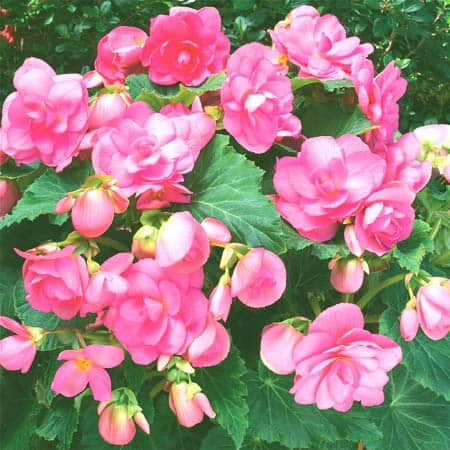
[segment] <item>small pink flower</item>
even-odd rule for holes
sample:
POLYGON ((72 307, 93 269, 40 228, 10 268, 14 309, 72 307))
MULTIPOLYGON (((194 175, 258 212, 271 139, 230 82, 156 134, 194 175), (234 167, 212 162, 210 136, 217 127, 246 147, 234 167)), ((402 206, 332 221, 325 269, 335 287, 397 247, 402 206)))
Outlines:
POLYGON ((13 208, 16 203, 20 198, 20 193, 15 183, 11 181, 5 180, 0 179, 0 220, 13 208))
POLYGON ((351 408, 354 401, 361 401, 362 406, 376 406, 384 401, 383 387, 389 380, 387 373, 402 360, 402 350, 396 343, 386 336, 371 333, 363 329, 364 323, 363 314, 356 304, 342 303, 326 309, 311 324, 308 334, 294 348, 294 359, 296 366, 296 376, 291 391, 295 396, 295 401, 300 404, 316 404, 319 409, 333 408, 338 411, 345 412, 351 408))
POLYGON ((294 348, 303 338, 303 334, 287 323, 273 323, 264 327, 262 332, 260 354, 261 359, 266 366, 274 373, 282 375, 286 375, 295 371, 295 365, 293 356, 294 348))
POLYGON ((213 289, 209 297, 210 303, 210 311, 216 320, 222 320, 226 323, 231 308, 232 302, 231 288, 229 283, 224 283, 221 280, 213 289))
POLYGON ((83 303, 85 291, 87 287, 89 276, 85 260, 79 255, 74 252, 76 246, 70 245, 59 251, 55 246, 42 246, 25 252, 15 249, 16 253, 26 259, 22 270, 27 300, 34 309, 47 313, 52 311, 63 320, 68 320, 74 317, 79 311, 83 303))
POLYGON ((329 266, 331 270, 330 282, 334 288, 339 292, 348 294, 352 294, 358 291, 362 286, 364 279, 364 272, 369 270, 367 264, 363 260, 352 258, 354 259, 345 259, 331 260, 329 266))
POLYGON ((41 160, 47 166, 56 167, 57 172, 63 170, 79 152, 79 144, 87 129, 88 113, 88 92, 80 74, 73 74, 56 75, 53 69, 42 60, 34 58, 28 58, 16 72, 14 79, 14 86, 18 90, 8 96, 3 106, 1 147, 4 152, 15 159, 19 163, 30 163, 41 160))
POLYGON ((178 273, 190 273, 195 271, 202 267, 206 262, 210 253, 209 241, 205 231, 189 212, 178 212, 173 214, 166 223, 164 223, 159 232, 156 243, 156 260, 160 266, 169 268, 178 273))
POLYGON ((95 69, 103 78, 107 84, 124 84, 126 78, 129 74, 136 73, 143 73, 145 70, 140 63, 140 59, 142 51, 147 35, 144 31, 136 27, 124 26, 119 26, 112 30, 99 41, 97 49, 97 57, 95 61, 95 69))
POLYGON ((103 127, 104 126, 113 126, 120 120, 128 106, 131 104, 132 100, 127 92, 118 90, 118 92, 110 93, 101 93, 89 104, 89 115, 88 128, 91 130, 103 127))
POLYGON ((202 227, 205 231, 212 246, 216 243, 221 244, 226 244, 231 242, 232 237, 229 228, 221 221, 215 218, 207 217, 201 223, 202 227))
POLYGON ((311 6, 300 6, 289 13, 285 21, 280 22, 276 25, 274 30, 269 30, 275 47, 281 53, 287 56, 290 62, 299 67, 298 77, 314 77, 322 80, 345 79, 350 78, 352 64, 356 58, 361 57, 366 58, 373 50, 372 44, 360 44, 359 37, 346 37, 346 32, 336 16, 328 14, 321 16, 317 10, 311 6))
POLYGON ((67 360, 57 371, 51 386, 53 391, 67 397, 73 397, 80 393, 86 388, 89 383, 94 399, 100 401, 108 401, 112 399, 111 384, 111 380, 105 368, 112 368, 121 364, 124 359, 124 353, 121 348, 110 345, 103 345, 93 344, 79 350, 65 350, 59 354, 58 360, 67 360))
POLYGON ((450 332, 450 280, 439 278, 433 278, 428 286, 421 286, 417 292, 416 305, 419 323, 424 333, 432 340, 438 340, 443 338, 450 332))
POLYGON ((286 270, 283 261, 275 254, 263 248, 254 248, 239 260, 233 272, 231 280, 231 289, 233 297, 238 297, 245 305, 256 308, 268 306, 276 302, 281 297, 285 290, 286 286, 286 270))
POLYGON ((221 101, 224 111, 223 123, 226 130, 244 147, 248 150, 255 153, 264 153, 271 147, 276 139, 288 136, 298 136, 301 131, 301 124, 299 119, 291 114, 293 107, 293 95, 290 80, 287 76, 287 67, 277 64, 278 54, 268 47, 258 43, 250 43, 241 47, 231 56, 227 65, 227 78, 221 88, 221 101))
POLYGON ((24 326, 8 317, 0 316, 0 325, 15 334, 0 340, 0 366, 7 370, 20 370, 22 374, 28 372, 33 362, 36 355, 36 341, 43 330, 24 326))
POLYGON ((408 342, 413 340, 416 336, 418 331, 419 325, 418 315, 415 308, 406 307, 402 312, 400 319, 400 333, 404 340, 408 342))
POLYGON ((450 147, 450 124, 434 124, 432 125, 428 125, 416 128, 413 132, 422 144, 422 145, 426 144, 438 147, 450 147))
POLYGON ((189 428, 201 423, 205 414, 211 418, 215 418, 216 415, 212 408, 206 395, 201 392, 201 388, 195 383, 190 383, 182 382, 180 383, 171 385, 169 393, 169 404, 170 408, 176 416, 179 423, 184 426, 189 428))
POLYGON ((159 15, 150 21, 150 36, 146 41, 142 52, 141 59, 143 65, 149 68, 149 77, 153 82, 164 85, 170 85, 179 82, 189 86, 196 86, 201 84, 211 75, 223 70, 230 51, 230 44, 228 39, 221 30, 221 18, 216 8, 210 7, 205 7, 198 10, 186 7, 172 7, 168 15, 159 15))

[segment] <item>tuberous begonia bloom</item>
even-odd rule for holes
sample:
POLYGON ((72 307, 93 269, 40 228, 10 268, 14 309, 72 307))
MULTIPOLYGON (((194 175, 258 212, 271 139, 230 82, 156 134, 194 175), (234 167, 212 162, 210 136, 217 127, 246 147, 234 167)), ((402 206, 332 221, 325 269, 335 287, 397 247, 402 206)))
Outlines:
POLYGON ((3 106, 1 142, 0 146, 5 153, 15 159, 17 163, 30 163, 39 161, 48 166, 55 167, 57 171, 63 170, 79 152, 79 145, 87 129, 88 115, 88 92, 80 74, 73 74, 56 75, 53 69, 45 62, 36 58, 27 58, 23 64, 16 72, 14 78, 14 85, 17 91, 8 96, 3 106))
POLYGON ((172 384, 169 391, 169 407, 176 416, 179 423, 185 427, 190 428, 202 422, 204 415, 206 415, 211 418, 215 418, 216 415, 212 408, 207 396, 201 392, 200 386, 195 383, 180 382, 182 383, 172 384))
POLYGON ((424 333, 432 340, 438 340, 444 338, 450 331, 450 280, 441 278, 433 278, 429 285, 420 287, 417 293, 416 300, 416 306, 419 323, 424 333))
POLYGON ((300 153, 295 157, 283 157, 278 160, 275 169, 274 186, 278 195, 274 199, 277 210, 301 235, 316 241, 325 241, 331 239, 337 230, 337 223, 355 213, 369 195, 382 184, 385 174, 385 161, 379 156, 371 152, 368 146, 357 137, 352 135, 345 135, 336 139, 325 136, 307 139, 303 144, 300 153))
POLYGON ((25 252, 15 249, 16 253, 26 259, 22 271, 26 295, 26 299, 34 309, 47 313, 52 312, 65 321, 75 316, 83 305, 85 292, 89 281, 89 276, 85 260, 79 255, 74 252, 76 246, 70 245, 61 250, 51 246, 42 246, 25 252))
POLYGON ((290 12, 284 21, 279 22, 273 30, 269 30, 274 45, 280 53, 286 55, 289 61, 300 68, 297 76, 306 78, 313 77, 321 80, 350 79, 352 65, 355 59, 359 57, 366 58, 373 50, 372 44, 361 44, 358 37, 346 37, 346 31, 336 16, 329 14, 321 16, 317 10, 311 6, 303 5, 290 12))
POLYGON ((293 95, 290 80, 287 76, 287 66, 278 64, 279 54, 270 48, 258 43, 250 43, 239 48, 229 59, 226 70, 227 77, 221 88, 221 104, 224 110, 223 124, 225 128, 243 147, 254 153, 265 153, 273 144, 276 139, 288 136, 298 136, 301 131, 301 121, 291 113, 293 108, 293 95))
POLYGON ((234 269, 231 279, 231 292, 233 297, 238 297, 241 302, 250 307, 258 308, 268 306, 280 299, 286 288, 286 269, 282 260, 276 255, 270 251, 261 247, 251 249, 248 253, 241 258, 234 269))
POLYGON ((190 212, 175 212, 160 228, 156 242, 156 260, 161 267, 166 267, 177 273, 189 273, 194 272, 201 268, 206 262, 210 253, 209 241, 206 232, 194 218, 190 212))
POLYGON ((211 75, 219 72, 224 69, 230 50, 229 40, 221 30, 221 19, 216 7, 205 7, 198 10, 186 7, 172 7, 168 15, 160 15, 150 20, 150 36, 146 41, 141 57, 142 64, 148 68, 150 79, 157 84, 170 85, 179 82, 189 86, 196 86, 201 84, 211 75))
POLYGON ((16 185, 13 181, 5 180, 0 180, 0 220, 5 215, 10 212, 10 211, 14 206, 20 197, 20 193, 16 185))
POLYGON ((128 290, 123 294, 118 296, 114 305, 108 312, 105 323, 114 333, 117 339, 126 347, 135 363, 147 365, 162 355, 168 355, 183 354, 194 339, 201 334, 205 327, 208 314, 208 302, 201 290, 203 279, 201 272, 185 275, 176 274, 160 267, 154 259, 146 258, 134 263, 122 276, 128 281, 128 290))
POLYGON ((285 375, 292 373, 295 369, 294 354, 294 350, 296 346, 303 338, 303 334, 287 323, 273 323, 264 327, 262 332, 260 354, 261 359, 267 368, 276 374, 285 375))
POLYGON ((399 121, 399 106, 397 102, 405 93, 407 86, 407 81, 401 77, 401 72, 399 68, 395 66, 394 60, 388 64, 383 71, 374 78, 374 67, 372 61, 361 58, 356 60, 352 69, 352 79, 358 98, 360 108, 377 128, 368 132, 365 137, 368 142, 372 141, 387 142, 392 141, 394 132, 398 129, 399 121))
POLYGON ((366 200, 364 205, 357 213, 355 217, 353 240, 349 240, 347 232, 344 235, 347 246, 353 254, 360 257, 364 250, 368 250, 380 256, 386 254, 398 243, 408 238, 412 231, 415 212, 411 205, 414 200, 415 196, 414 192, 409 189, 407 185, 399 182, 392 182, 383 186, 366 200))
POLYGON ((96 70, 101 76, 106 84, 124 84, 126 78, 129 74, 136 73, 142 73, 146 71, 141 64, 140 59, 142 51, 147 35, 144 31, 138 28, 129 26, 119 26, 112 30, 99 41, 97 49, 97 57, 94 64, 96 70))
POLYGON ((36 356, 36 339, 43 330, 37 328, 27 327, 6 316, 0 316, 0 326, 14 333, 14 335, 6 337, 0 340, 0 366, 7 370, 20 370, 22 374, 28 372, 36 356))
POLYGON ((294 359, 296 366, 294 384, 290 392, 294 394, 296 402, 300 404, 316 404, 319 409, 327 409, 332 408, 338 411, 345 412, 351 408, 354 401, 360 401, 363 406, 375 406, 381 404, 384 400, 383 388, 389 380, 387 372, 394 368, 402 359, 402 352, 400 347, 388 337, 363 330, 364 322, 363 315, 359 307, 353 304, 345 304, 341 303, 325 310, 313 321, 306 336, 295 346, 294 359))
POLYGON ((100 401, 108 401, 112 399, 111 382, 110 376, 105 369, 115 367, 121 364, 124 359, 124 353, 122 349, 117 346, 93 344, 79 350, 65 350, 58 355, 58 360, 65 360, 67 361, 58 368, 51 386, 53 391, 66 397, 73 397, 82 392, 89 385, 95 400, 100 401))

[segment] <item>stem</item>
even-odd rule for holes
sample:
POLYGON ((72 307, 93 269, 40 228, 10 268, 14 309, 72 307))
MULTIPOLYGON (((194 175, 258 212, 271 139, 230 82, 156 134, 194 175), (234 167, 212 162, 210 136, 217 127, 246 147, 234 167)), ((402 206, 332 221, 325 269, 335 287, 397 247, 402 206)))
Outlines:
POLYGON ((81 347, 83 348, 87 345, 85 340, 79 330, 77 330, 76 329, 75 334, 79 342, 81 347))
POLYGON ((342 296, 343 302, 347 303, 351 303, 353 299, 353 294, 343 294, 342 296))
POLYGON ((152 387, 149 393, 149 396, 153 399, 162 391, 166 382, 165 378, 152 387))
POLYGON ((450 250, 448 250, 443 253, 443 254, 436 257, 431 260, 431 263, 434 265, 441 265, 448 260, 450 260, 450 250))
POLYGON ((431 237, 434 241, 435 240, 437 233, 438 233, 442 223, 442 219, 440 217, 434 226, 431 232, 431 237))
POLYGON ((357 450, 364 450, 364 445, 362 441, 359 441, 357 446, 357 450))
POLYGON ((309 297, 311 298, 308 298, 309 303, 316 317, 321 313, 321 309, 317 300, 313 298, 309 297))
POLYGON ((130 252, 130 248, 124 244, 120 242, 110 238, 106 237, 100 237, 96 239, 98 243, 109 247, 119 251, 121 252, 125 251, 126 252, 130 252))
POLYGON ((385 280, 369 291, 364 295, 360 298, 357 304, 362 310, 366 306, 371 299, 384 289, 390 286, 403 280, 406 274, 399 274, 385 280))

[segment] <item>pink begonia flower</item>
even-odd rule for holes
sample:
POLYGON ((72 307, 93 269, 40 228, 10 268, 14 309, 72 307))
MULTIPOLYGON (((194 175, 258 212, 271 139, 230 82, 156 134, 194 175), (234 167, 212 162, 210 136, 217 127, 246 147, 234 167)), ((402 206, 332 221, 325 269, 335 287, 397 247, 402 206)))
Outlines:
POLYGON ((2 129, 0 147, 4 152, 15 159, 17 163, 30 163, 41 160, 47 166, 56 167, 57 172, 63 170, 79 152, 79 144, 87 129, 88 113, 88 92, 80 74, 73 74, 56 75, 53 69, 44 61, 34 58, 27 58, 23 64, 16 72, 14 78, 14 85, 17 91, 9 95, 3 104, 2 129))
POLYGON ((168 355, 183 354, 194 339, 203 332, 208 315, 208 302, 201 290, 203 282, 203 277, 201 272, 185 275, 176 274, 160 267, 155 260, 146 257, 131 265, 126 272, 121 274, 127 281, 129 286, 127 292, 117 296, 115 303, 109 310, 105 319, 105 325, 112 330, 118 340, 126 347, 135 363, 147 365, 162 355, 168 355))
POLYGON ((97 49, 97 57, 94 64, 98 74, 100 74, 106 84, 124 84, 126 78, 129 74, 146 72, 141 64, 140 59, 142 51, 147 35, 144 31, 138 28, 129 26, 119 26, 112 30, 99 41, 97 49))
POLYGON ((268 306, 278 301, 286 289, 286 269, 282 260, 276 255, 270 251, 263 248, 253 248, 244 256, 239 261, 234 269, 231 279, 231 289, 233 297, 238 297, 246 306, 258 308, 268 306))
POLYGON ((87 88, 93 88, 98 87, 104 84, 104 80, 102 76, 95 70, 94 70, 86 72, 82 75, 83 77, 83 81, 84 81, 87 88))
POLYGON ((416 336, 418 331, 419 325, 419 321, 417 311, 415 308, 406 307, 401 313, 400 322, 400 333, 404 340, 408 342, 413 340, 416 336))
POLYGON ((216 7, 205 7, 198 10, 186 7, 172 7, 168 15, 159 15, 150 21, 150 35, 146 41, 141 56, 142 64, 149 68, 149 77, 153 82, 164 85, 170 85, 179 82, 189 86, 196 86, 201 84, 211 75, 223 70, 230 52, 230 42, 221 29, 221 19, 216 7))
POLYGON ((156 242, 156 260, 161 267, 166 267, 177 273, 189 273, 194 272, 201 268, 206 262, 210 253, 210 248, 207 234, 198 221, 192 216, 190 212, 175 212, 160 228, 156 242))
POLYGON ((312 240, 323 241, 331 239, 337 230, 337 222, 355 213, 369 195, 382 184, 385 174, 385 161, 379 156, 372 153, 367 145, 358 137, 351 135, 345 135, 336 139, 324 136, 307 139, 302 145, 301 152, 295 157, 284 157, 279 159, 276 164, 274 178, 274 186, 278 195, 275 199, 276 208, 285 219, 302 235, 312 240))
POLYGON ((86 289, 88 284, 89 276, 85 260, 79 255, 75 253, 75 246, 71 245, 60 250, 50 245, 35 248, 25 252, 15 249, 16 253, 26 259, 22 269, 26 299, 34 309, 47 313, 52 311, 63 320, 69 320, 77 314, 82 306, 86 289))
POLYGON ((224 326, 216 321, 211 314, 207 321, 206 326, 202 333, 194 339, 188 348, 185 354, 185 359, 189 361, 194 367, 208 367, 220 364, 228 355, 231 343, 228 333, 224 326))
POLYGON ((232 303, 231 286, 227 283, 225 284, 220 281, 213 289, 209 296, 210 304, 210 311, 216 320, 222 320, 226 322, 228 318, 232 303))
POLYGON ((118 253, 109 258, 100 266, 99 270, 92 275, 85 293, 85 302, 81 310, 82 317, 88 312, 100 312, 105 308, 113 305, 118 295, 125 294, 128 289, 128 282, 122 275, 131 265, 133 261, 133 253, 118 253))
POLYGON ((295 395, 295 401, 300 404, 316 404, 319 409, 333 408, 338 411, 345 412, 351 408, 354 401, 361 401, 362 406, 375 406, 381 404, 384 400, 383 388, 389 380, 387 373, 402 360, 402 349, 390 338, 364 330, 364 318, 359 306, 342 302, 325 310, 311 324, 308 334, 295 346, 294 355, 296 374, 291 392, 295 395))
POLYGON ((205 230, 211 245, 217 244, 226 244, 230 242, 232 238, 231 233, 228 227, 221 221, 215 218, 207 217, 201 223, 202 228, 205 230))
POLYGON ((293 108, 293 95, 290 80, 287 76, 287 67, 277 63, 279 55, 273 50, 268 47, 258 43, 251 43, 243 46, 233 53, 228 62, 226 71, 228 75, 221 88, 221 104, 224 110, 223 124, 226 130, 244 147, 248 150, 255 153, 264 153, 271 147, 276 139, 288 136, 298 136, 301 131, 301 121, 291 113, 293 108))
POLYGON ((211 418, 215 418, 216 415, 212 408, 206 395, 201 392, 201 388, 195 383, 190 383, 183 382, 176 384, 171 384, 169 392, 169 407, 176 416, 179 423, 184 426, 190 428, 202 422, 204 415, 206 415, 211 418))
POLYGON ((430 161, 421 161, 417 160, 421 150, 420 142, 413 133, 406 133, 400 137, 397 141, 386 145, 377 146, 375 152, 386 160, 386 173, 385 182, 394 181, 400 181, 406 184, 412 190, 416 193, 423 189, 430 179, 432 167, 430 161))
POLYGON ((420 325, 424 333, 432 340, 438 340, 443 338, 450 332, 450 280, 441 278, 432 278, 429 285, 420 287, 417 293, 416 300, 416 308, 420 325))
POLYGON ((20 192, 16 185, 13 181, 5 180, 0 179, 0 219, 2 219, 14 206, 20 197, 20 192))
POLYGON ((298 76, 306 78, 313 77, 321 80, 350 79, 352 64, 357 57, 366 57, 373 52, 373 46, 369 44, 361 44, 359 37, 346 37, 346 32, 336 16, 329 14, 321 16, 317 10, 311 6, 300 6, 289 13, 285 20, 278 23, 273 30, 269 30, 275 48, 281 53, 287 56, 289 61, 299 67, 298 76))
POLYGON ((9 336, 0 340, 0 366, 7 370, 20 370, 22 374, 28 372, 36 356, 36 342, 42 335, 42 330, 38 328, 24 326, 9 317, 4 316, 0 316, 0 326, 14 333, 14 336, 9 336))
POLYGON ((352 294, 358 291, 362 286, 364 279, 364 272, 369 270, 368 269, 367 263, 359 259, 354 258, 352 259, 345 259, 331 260, 329 266, 331 271, 330 280, 332 286, 339 292, 348 294, 352 294))
POLYGON ((192 192, 181 184, 177 183, 163 183, 163 184, 152 189, 147 190, 140 195, 136 203, 136 208, 139 210, 146 210, 167 208, 173 203, 187 204, 191 202, 191 198, 192 192))
POLYGON ((123 361, 125 356, 123 350, 117 346, 93 344, 79 350, 65 350, 58 355, 58 360, 67 360, 57 370, 51 386, 53 391, 67 397, 73 397, 80 393, 89 385, 95 400, 100 401, 107 401, 112 399, 111 380, 105 368, 112 368, 120 365, 123 361))
POLYGON ((351 252, 357 256, 360 256, 364 250, 368 250, 380 256, 386 254, 398 243, 408 238, 412 231, 415 212, 411 205, 414 200, 415 196, 414 192, 409 189, 407 185, 399 182, 392 182, 383 186, 372 194, 366 201, 363 207, 356 213, 354 228, 354 237, 356 238, 357 246, 353 240, 349 240, 349 233, 344 233, 347 246, 351 252))
POLYGON ((97 96, 94 99, 89 105, 89 111, 88 128, 91 130, 103 127, 104 126, 114 126, 122 117, 128 106, 132 103, 132 99, 126 91, 120 91, 112 93, 101 93, 97 96))
POLYGON ((148 190, 159 190, 167 183, 178 183, 183 181, 183 174, 188 173, 193 169, 196 157, 194 150, 189 147, 188 143, 177 135, 176 121, 183 120, 178 117, 170 117, 151 111, 147 104, 140 102, 135 102, 128 108, 116 127, 109 129, 101 135, 95 144, 92 156, 93 165, 97 174, 109 175, 116 179, 121 190, 128 196, 135 194, 139 195, 148 190))
POLYGON ((360 108, 377 128, 368 132, 366 135, 367 142, 373 141, 388 142, 392 141, 394 132, 398 129, 399 119, 399 106, 397 102, 405 93, 407 86, 407 81, 400 76, 401 72, 399 68, 395 66, 394 60, 388 64, 383 71, 374 78, 374 67, 372 61, 361 58, 356 60, 352 69, 352 79, 358 98, 360 108))
POLYGON ((107 443, 114 445, 126 445, 133 440, 136 433, 135 422, 146 434, 150 434, 150 427, 147 420, 141 411, 131 416, 127 405, 114 402, 101 402, 97 410, 99 415, 98 429, 101 436, 107 443))
POLYGON ((266 326, 262 331, 260 354, 262 362, 274 373, 282 375, 286 375, 295 371, 295 365, 293 355, 294 350, 296 346, 303 338, 303 334, 287 323, 273 323, 266 326))

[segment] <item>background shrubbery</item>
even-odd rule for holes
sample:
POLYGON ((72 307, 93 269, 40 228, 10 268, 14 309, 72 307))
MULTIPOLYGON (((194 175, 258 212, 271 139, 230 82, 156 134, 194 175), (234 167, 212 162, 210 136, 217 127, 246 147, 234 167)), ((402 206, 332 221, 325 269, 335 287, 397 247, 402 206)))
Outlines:
POLYGON ((0 35, 0 103, 13 90, 11 81, 13 73, 26 57, 32 55, 44 59, 60 73, 86 71, 91 68, 96 52, 96 44, 100 37, 119 24, 139 26, 148 32, 149 17, 162 13, 166 13, 171 6, 186 5, 197 8, 207 5, 216 7, 220 10, 226 31, 234 47, 253 40, 268 40, 266 30, 288 13, 293 7, 307 3, 317 7, 323 13, 328 12, 337 15, 350 34, 360 36, 363 41, 374 43, 376 50, 372 57, 379 71, 394 58, 409 82, 408 92, 401 102, 401 132, 425 123, 450 122, 450 41, 449 37, 450 21, 450 0, 304 0, 188 0, 184 1, 134 0, 2 0, 0 6, 8 11, 8 16, 0 16, 0 30, 7 24, 13 26, 15 41, 11 45, 0 35))

